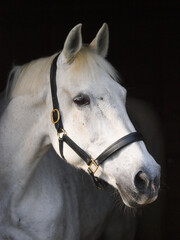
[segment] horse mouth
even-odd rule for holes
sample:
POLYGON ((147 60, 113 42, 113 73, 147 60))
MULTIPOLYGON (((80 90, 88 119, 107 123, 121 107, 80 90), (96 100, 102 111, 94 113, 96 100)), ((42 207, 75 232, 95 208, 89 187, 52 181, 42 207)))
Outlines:
POLYGON ((135 208, 142 207, 153 202, 157 199, 158 195, 158 193, 154 193, 140 194, 129 189, 130 188, 125 188, 119 187, 121 186, 117 184, 118 190, 122 199, 123 203, 128 207, 131 208, 135 208))

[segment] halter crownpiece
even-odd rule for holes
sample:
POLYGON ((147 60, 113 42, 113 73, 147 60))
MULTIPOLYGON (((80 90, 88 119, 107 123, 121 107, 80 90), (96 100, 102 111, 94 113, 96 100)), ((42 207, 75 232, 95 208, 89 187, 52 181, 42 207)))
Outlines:
POLYGON ((60 154, 63 159, 65 159, 64 155, 63 154, 63 144, 64 142, 72 149, 85 161, 88 166, 88 172, 92 178, 95 184, 99 189, 103 189, 105 185, 105 181, 101 180, 94 176, 94 174, 98 169, 99 165, 101 164, 107 159, 115 153, 120 150, 132 143, 135 142, 143 140, 143 138, 141 134, 137 132, 133 132, 121 138, 115 142, 106 149, 95 159, 93 158, 75 143, 67 134, 63 127, 57 95, 56 75, 57 65, 57 61, 59 54, 54 58, 54 59, 51 66, 50 73, 50 79, 51 91, 52 97, 53 109, 51 113, 51 120, 53 124, 54 124, 57 131, 58 138, 59 144, 59 148, 60 154))

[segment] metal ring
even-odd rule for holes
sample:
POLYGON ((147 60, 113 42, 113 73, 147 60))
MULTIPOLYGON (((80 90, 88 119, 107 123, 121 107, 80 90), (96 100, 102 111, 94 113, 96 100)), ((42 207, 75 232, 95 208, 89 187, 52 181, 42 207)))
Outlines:
POLYGON ((60 139, 60 140, 64 138, 62 137, 66 135, 66 131, 64 129, 60 129, 63 131, 61 132, 57 132, 58 139, 60 139))
POLYGON ((97 165, 94 159, 91 159, 91 162, 89 166, 88 165, 88 169, 90 169, 90 171, 94 174, 98 169, 99 165, 97 165))
POLYGON ((53 109, 51 113, 51 120, 53 124, 56 124, 60 119, 60 114, 58 109, 53 109), (55 122, 53 114, 55 111, 57 114, 57 119, 55 122))

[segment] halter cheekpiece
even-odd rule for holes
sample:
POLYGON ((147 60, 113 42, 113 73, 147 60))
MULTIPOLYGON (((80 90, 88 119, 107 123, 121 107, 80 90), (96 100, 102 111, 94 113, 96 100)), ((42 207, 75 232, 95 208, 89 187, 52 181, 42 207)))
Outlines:
POLYGON ((94 181, 95 185, 100 189, 103 189, 106 183, 102 180, 94 176, 94 174, 98 169, 99 165, 101 164, 108 158, 116 152, 120 150, 130 144, 134 142, 140 141, 144 139, 143 138, 141 134, 137 132, 133 132, 121 138, 115 142, 106 149, 95 159, 94 159, 74 142, 71 138, 69 138, 65 130, 64 130, 61 116, 60 111, 59 104, 57 96, 56 73, 57 67, 57 61, 59 54, 54 58, 54 59, 51 66, 50 73, 50 77, 51 91, 52 97, 53 109, 51 113, 51 120, 53 124, 54 124, 57 131, 57 133, 59 144, 59 150, 62 158, 65 159, 64 155, 63 154, 63 144, 64 142, 71 148, 85 161, 88 166, 88 172, 94 181))

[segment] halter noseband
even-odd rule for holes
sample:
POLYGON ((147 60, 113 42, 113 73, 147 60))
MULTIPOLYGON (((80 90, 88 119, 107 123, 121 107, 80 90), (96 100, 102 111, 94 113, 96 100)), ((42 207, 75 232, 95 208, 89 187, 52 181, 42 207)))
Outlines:
POLYGON ((120 150, 131 143, 143 140, 143 138, 141 134, 137 132, 133 132, 121 138, 115 142, 106 149, 95 159, 94 159, 74 142, 71 138, 69 138, 65 130, 64 130, 59 108, 59 104, 57 96, 56 74, 57 66, 57 59, 59 55, 59 53, 54 59, 51 66, 50 73, 50 78, 51 90, 53 106, 53 110, 51 113, 51 120, 53 124, 54 124, 57 131, 58 138, 59 144, 59 150, 62 158, 65 159, 63 153, 63 144, 64 142, 71 148, 85 161, 88 166, 88 171, 90 175, 94 181, 95 185, 100 189, 103 189, 105 185, 105 181, 101 180, 94 176, 94 174, 97 170, 100 164, 101 164, 108 158, 116 152, 120 150))

